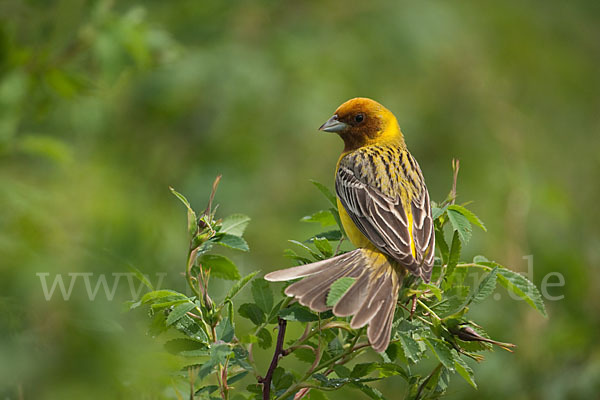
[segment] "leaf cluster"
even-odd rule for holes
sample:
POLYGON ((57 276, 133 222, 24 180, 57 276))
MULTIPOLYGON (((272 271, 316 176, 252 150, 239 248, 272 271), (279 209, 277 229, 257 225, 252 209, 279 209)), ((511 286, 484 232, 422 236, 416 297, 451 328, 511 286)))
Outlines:
MULTIPOLYGON (((431 282, 427 284, 409 276, 400 292, 393 326, 390 346, 373 361, 358 360, 370 347, 363 329, 351 329, 348 318, 335 317, 330 311, 318 313, 291 301, 262 279, 255 279, 257 271, 242 278, 232 260, 213 252, 215 245, 243 251, 250 250, 242 235, 250 219, 239 213, 217 220, 212 204, 218 178, 207 207, 198 217, 182 194, 172 191, 186 205, 190 243, 185 277, 194 295, 190 296, 170 290, 152 290, 133 306, 148 305, 151 318, 150 332, 156 336, 175 330, 179 336, 164 343, 167 351, 191 362, 177 375, 191 387, 188 397, 202 399, 218 398, 229 399, 235 392, 235 399, 298 399, 320 391, 319 398, 326 398, 326 392, 349 386, 374 399, 384 399, 384 395, 372 386, 372 382, 398 375, 407 382, 406 399, 440 398, 446 391, 453 375, 458 375, 473 387, 477 388, 471 362, 483 361, 482 352, 491 350, 494 345, 511 352, 514 345, 490 339, 484 329, 468 317, 470 308, 486 300, 496 289, 498 283, 546 316, 545 308, 537 288, 523 276, 480 255, 468 262, 461 261, 461 251, 473 235, 473 226, 486 230, 485 224, 465 205, 455 204, 457 164, 453 188, 445 202, 432 206, 436 236, 436 257, 431 282), (207 294, 210 277, 234 281, 229 292, 217 302, 207 294), (253 351, 255 346, 273 350, 273 359, 268 371, 261 373, 254 363, 253 351), (291 356, 306 364, 305 370, 288 371, 279 365, 281 357, 291 356), (297 338, 285 338, 286 324, 301 324, 305 332, 297 338), (234 297, 248 285, 252 301, 234 307, 234 297), (240 331, 235 323, 240 316, 251 324, 250 330, 240 331), (431 365, 432 359, 435 366, 426 374, 422 374, 423 365, 431 365), (477 276, 477 283, 470 284, 468 276, 477 276), (272 336, 277 327, 277 337, 272 336)), ((318 224, 325 230, 304 240, 289 240, 296 248, 285 250, 284 255, 298 265, 325 259, 338 254, 346 237, 340 220, 335 197, 323 184, 312 182, 328 200, 330 207, 305 217, 301 221, 318 224)), ((332 285, 327 300, 329 306, 334 306, 354 282, 353 278, 341 278, 332 285)))

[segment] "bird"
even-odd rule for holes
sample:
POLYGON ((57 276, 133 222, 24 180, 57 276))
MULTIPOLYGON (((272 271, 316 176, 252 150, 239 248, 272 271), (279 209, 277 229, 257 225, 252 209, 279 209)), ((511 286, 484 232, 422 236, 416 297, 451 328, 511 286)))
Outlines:
POLYGON ((368 324, 367 337, 372 348, 377 352, 384 352, 389 344, 399 290, 405 277, 409 273, 426 282, 430 281, 434 259, 435 237, 429 194, 419 165, 408 149, 397 120, 393 113, 375 100, 359 97, 344 102, 318 130, 336 133, 344 141, 344 147, 336 165, 335 189, 340 220, 347 236, 356 249, 325 260, 271 272, 263 278, 269 281, 287 281, 304 278, 289 285, 285 290, 286 295, 297 299, 299 303, 317 312, 331 311, 338 317, 351 317, 350 327, 357 330, 368 324), (353 283, 333 307, 326 303, 331 284, 344 277, 354 278, 353 283))

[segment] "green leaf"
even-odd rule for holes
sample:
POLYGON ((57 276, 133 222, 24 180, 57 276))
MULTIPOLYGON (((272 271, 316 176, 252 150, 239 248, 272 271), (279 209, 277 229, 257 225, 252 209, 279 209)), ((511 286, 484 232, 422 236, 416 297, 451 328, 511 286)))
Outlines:
POLYGON ((510 270, 498 264, 492 262, 480 263, 491 267, 498 267, 498 280, 506 289, 514 293, 527 302, 532 307, 540 312, 543 316, 547 317, 546 310, 541 295, 535 285, 522 275, 516 272, 510 270))
POLYGON ((486 276, 481 282, 478 287, 473 293, 470 298, 469 303, 473 302, 478 303, 482 301, 494 291, 496 286, 497 276, 498 267, 494 267, 486 276))
POLYGON ((303 217, 301 220, 303 222, 308 222, 319 223, 323 227, 332 226, 336 225, 336 221, 331 211, 327 210, 321 210, 311 215, 303 217))
POLYGON ((459 239, 458 232, 454 231, 451 247, 448 257, 448 261, 445 276, 447 281, 450 286, 453 281, 453 276, 456 266, 459 262, 461 250, 461 242, 459 239))
POLYGON ((265 315, 262 309, 255 304, 251 303, 245 303, 240 306, 238 311, 241 316, 245 318, 249 319, 256 325, 260 325, 265 322, 265 315))
POLYGON ((195 308, 195 304, 190 302, 186 302, 175 307, 169 314, 166 321, 166 325, 169 326, 178 321, 188 312, 195 308))
POLYGON ((228 356, 232 355, 233 351, 227 344, 216 344, 211 347, 210 352, 210 361, 215 365, 224 364, 228 356))
POLYGON ((356 279, 351 277, 342 277, 334 282, 331 286, 329 292, 327 296, 327 300, 326 302, 327 306, 332 307, 336 305, 337 303, 350 287, 352 286, 356 279))
POLYGON ((251 219, 247 216, 242 214, 232 214, 224 219, 221 225, 220 233, 226 233, 237 236, 242 236, 247 226, 251 219))
POLYGON ((169 297, 180 299, 187 299, 187 296, 184 295, 175 291, 169 290, 158 290, 156 291, 149 292, 144 295, 141 300, 143 304, 149 303, 153 303, 159 300, 169 297))
POLYGON ((441 289, 433 284, 423 282, 418 285, 417 289, 421 291, 428 291, 434 295, 437 299, 439 301, 443 300, 442 299, 442 293, 441 289))
POLYGON ((198 341, 185 338, 177 338, 168 341, 164 343, 165 350, 170 353, 175 355, 179 355, 185 357, 192 357, 205 356, 209 354, 208 347, 206 343, 198 342, 198 341))
POLYGON ((221 255, 211 254, 205 254, 198 258, 198 263, 202 265, 204 269, 210 269, 210 274, 215 277, 228 280, 239 280, 241 277, 237 268, 233 262, 226 257, 221 255))
POLYGON ((261 271, 255 271, 247 275, 233 285, 226 296, 224 302, 228 301, 234 298, 245 286, 247 284, 261 271))
POLYGON ((214 242, 225 247, 238 250, 245 251, 250 251, 247 243, 242 237, 230 234, 220 234, 211 240, 214 242))
POLYGON ((452 371, 454 370, 454 358, 451 351, 444 341, 438 339, 432 338, 426 338, 425 341, 434 354, 442 364, 443 366, 452 371))
POLYGON ((466 305, 467 297, 469 293, 469 286, 455 286, 449 289, 444 292, 445 297, 439 302, 431 306, 431 309, 442 318, 456 313, 460 311, 466 305))
POLYGON ((464 216, 473 224, 479 227, 483 230, 487 232, 487 230, 485 226, 481 220, 472 212, 464 207, 459 205, 450 205, 447 209, 456 211, 460 213, 464 216))
POLYGON ((129 270, 133 272, 136 278, 146 286, 149 290, 154 291, 154 287, 144 274, 138 269, 132 265, 128 265, 129 270))
POLYGON ((258 344, 261 348, 265 349, 269 348, 272 344, 272 338, 271 333, 267 330, 268 329, 262 328, 257 332, 258 344))
POLYGON ((297 304, 295 304, 287 308, 280 310, 279 315, 282 319, 289 321, 308 322, 316 321, 319 319, 317 315, 308 310, 308 309, 297 304))
POLYGON ((475 255, 473 259, 473 263, 479 264, 487 262, 489 262, 489 261, 485 256, 481 255, 475 255))
POLYGON ((379 390, 367 385, 360 383, 353 383, 350 385, 357 388, 367 395, 370 399, 377 400, 386 400, 383 396, 383 395, 379 390))
MULTIPOLYGON (((319 260, 322 260, 323 258, 320 254, 316 252, 309 247, 303 243, 295 240, 288 240, 289 242, 297 245, 300 246, 307 251, 315 258, 319 260)), ((312 262, 310 259, 309 262, 312 262)))
POLYGON ((271 289, 268 283, 263 279, 253 280, 251 287, 251 292, 254 300, 257 306, 261 309, 268 315, 273 307, 273 294, 271 289))
POLYGON ((274 372, 272 382, 275 390, 279 390, 286 389, 294 382, 294 376, 290 373, 285 371, 285 369, 281 367, 277 367, 274 372))
POLYGON ((406 333, 400 332, 399 335, 399 340, 406 359, 413 363, 417 363, 421 358, 423 351, 415 339, 406 333))
POLYGON ((367 376, 373 372, 377 372, 377 378, 384 378, 397 375, 407 376, 406 372, 398 365, 391 363, 385 363, 369 362, 367 363, 360 363, 355 365, 351 373, 350 372, 350 377, 355 378, 359 378, 367 376))
POLYGON ((328 200, 333 206, 337 211, 337 200, 335 195, 324 185, 314 180, 311 180, 311 182, 328 200))
POLYGON ((232 384, 244 378, 249 372, 250 371, 243 371, 233 376, 229 376, 227 379, 227 385, 232 384))
POLYGON ((195 213, 191 207, 187 199, 173 188, 169 187, 170 191, 184 204, 187 210, 188 232, 192 238, 196 233, 198 229, 197 222, 197 218, 195 213))
POLYGON ((187 336, 193 339, 206 343, 208 342, 208 338, 206 334, 198 322, 188 315, 183 315, 174 325, 176 329, 183 333, 187 336))
POLYGON ((449 257, 449 253, 450 251, 447 243, 445 239, 443 230, 441 230, 441 228, 436 227, 435 230, 435 242, 436 246, 439 250, 441 252, 441 256, 444 263, 447 263, 449 257))
POLYGON ((331 245, 327 239, 326 238, 318 237, 314 237, 313 242, 322 255, 327 258, 332 256, 333 254, 333 249, 331 245))
POLYGON ((313 260, 309 259, 310 258, 300 256, 294 251, 290 249, 285 249, 284 252, 284 257, 291 259, 301 264, 307 264, 313 262, 313 260))
POLYGON ((477 389, 477 385, 474 380, 474 375, 472 369, 468 365, 461 357, 457 355, 454 359, 455 363, 454 364, 456 370, 462 378, 474 388, 477 389))
MULTIPOLYGON (((305 348, 299 348, 295 350, 294 350, 292 354, 300 361, 305 362, 311 364, 315 361, 315 353, 309 349, 305 348)), ((315 349, 318 346, 314 345, 315 349)))
POLYGON ((215 330, 217 335, 217 339, 226 342, 231 342, 234 337, 234 327, 232 322, 227 316, 220 321, 215 330))
MULTIPOLYGON (((195 396, 199 396, 204 393, 209 394, 209 395, 219 389, 219 386, 215 385, 210 385, 202 387, 195 392, 195 396)), ((203 397, 201 398, 205 398, 207 397, 203 397)))
POLYGON ((338 241, 342 238, 342 234, 340 230, 332 230, 330 231, 322 232, 315 235, 306 240, 306 242, 311 242, 315 240, 315 238, 324 238, 328 240, 329 241, 338 241))
POLYGON ((470 239, 472 235, 472 229, 471 224, 467 218, 461 213, 455 210, 449 209, 448 210, 447 214, 452 225, 454 230, 458 232, 460 238, 463 244, 466 244, 470 239))
POLYGON ((432 218, 434 221, 444 214, 446 211, 448 207, 446 206, 442 208, 440 208, 433 206, 432 209, 432 218))

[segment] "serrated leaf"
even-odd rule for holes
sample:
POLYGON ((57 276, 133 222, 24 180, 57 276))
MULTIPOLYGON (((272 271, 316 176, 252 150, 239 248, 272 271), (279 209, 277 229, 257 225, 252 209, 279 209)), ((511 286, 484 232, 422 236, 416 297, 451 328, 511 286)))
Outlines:
POLYGON ((446 280, 449 286, 451 286, 453 281, 453 277, 455 270, 456 266, 459 262, 461 250, 461 242, 458 235, 458 231, 454 231, 452 242, 448 257, 447 269, 445 274, 446 280))
POLYGON ((154 291, 154 287, 144 274, 138 269, 132 265, 128 265, 129 270, 133 272, 135 277, 146 286, 149 290, 154 291))
POLYGON ((531 306, 538 311, 545 317, 547 317, 545 306, 541 295, 536 286, 522 275, 492 262, 482 263, 483 264, 492 267, 498 267, 498 271, 497 273, 499 282, 508 290, 514 293, 527 302, 531 306))
POLYGON ((333 254, 333 249, 331 245, 327 239, 323 237, 314 237, 313 242, 322 255, 327 258, 332 256, 333 254))
POLYGON ((447 214, 450 221, 454 230, 458 232, 460 238, 463 244, 466 244, 470 239, 472 235, 472 229, 471 224, 467 218, 461 213, 457 211, 452 209, 448 209, 447 214))
POLYGON ((421 358, 423 352, 421 348, 415 339, 406 333, 400 332, 399 335, 399 340, 400 344, 405 356, 405 358, 413 363, 417 363, 421 358))
POLYGON ((474 375, 472 370, 464 360, 460 356, 456 356, 454 360, 455 362, 455 368, 461 377, 474 388, 477 389, 477 385, 474 379, 474 375))
POLYGON ((436 226, 435 231, 435 242, 436 246, 439 250, 441 253, 442 259, 446 264, 448 259, 450 250, 446 241, 443 230, 439 229, 436 226))
MULTIPOLYGON (((210 395, 211 394, 220 388, 216 385, 209 385, 207 386, 202 387, 195 392, 195 396, 199 396, 205 393, 210 395)), ((205 398, 207 397, 203 397, 201 398, 205 398)))
POLYGON ((286 371, 281 367, 277 367, 274 372, 272 382, 276 390, 286 389, 294 382, 294 378, 292 374, 286 371))
POLYGON ((272 344, 272 338, 271 333, 267 330, 268 329, 262 328, 257 332, 258 344, 261 348, 265 349, 269 348, 272 344))
POLYGON ((336 221, 331 211, 327 210, 321 210, 311 215, 303 217, 300 221, 305 222, 319 223, 323 227, 332 226, 336 225, 336 221))
POLYGON ((141 300, 143 304, 149 303, 153 303, 159 300, 163 299, 167 297, 172 297, 176 299, 187 299, 187 296, 178 292, 170 290, 158 290, 149 292, 144 295, 141 300))
POLYGON ((306 240, 306 242, 310 242, 314 241, 315 238, 324 238, 328 240, 329 241, 338 241, 342 238, 342 234, 340 230, 329 230, 331 231, 322 232, 315 235, 306 240))
POLYGON ((308 258, 300 256, 294 251, 290 249, 285 249, 284 252, 284 257, 294 260, 301 264, 307 264, 312 262, 312 260, 308 258))
POLYGON ((489 261, 485 256, 481 255, 475 255, 473 259, 473 263, 480 263, 489 262, 489 261))
POLYGON ((439 302, 431 306, 431 309, 437 313, 439 317, 443 318, 450 315, 454 314, 460 311, 466 304, 467 298, 470 290, 468 286, 454 286, 444 292, 445 297, 439 302))
MULTIPOLYGON (((303 243, 295 240, 288 240, 289 242, 297 245, 301 247, 307 251, 315 258, 319 260, 323 260, 323 256, 313 250, 309 247, 303 243)), ((309 262, 312 262, 310 259, 309 262)))
POLYGON ((242 379, 247 375, 248 375, 249 371, 243 371, 233 376, 229 376, 227 379, 227 385, 232 384, 242 379))
POLYGON ((327 306, 332 307, 336 305, 337 303, 346 292, 354 283, 357 279, 350 277, 342 277, 334 282, 331 286, 329 292, 327 296, 327 300, 326 302, 327 306))
POLYGON ((228 248, 244 251, 249 251, 249 247, 246 241, 242 237, 230 234, 219 234, 212 240, 213 242, 228 248))
POLYGON ((249 282, 261 271, 255 271, 247 275, 233 285, 226 296, 224 302, 228 301, 234 298, 245 286, 249 282))
POLYGON ((233 262, 225 256, 214 254, 205 254, 198 258, 198 263, 202 265, 204 269, 210 269, 210 276, 228 280, 239 280, 241 277, 237 268, 233 262))
POLYGON ((432 338, 426 338, 425 341, 434 354, 442 364, 446 368, 452 371, 454 370, 454 359, 451 351, 446 344, 442 341, 438 339, 432 338))
POLYGON ((350 372, 350 377, 355 378, 359 378, 364 377, 374 372, 377 372, 377 378, 384 378, 397 375, 407 376, 406 372, 400 366, 393 363, 384 363, 370 362, 368 363, 360 363, 355 365, 351 373, 350 372))
POLYGON ((454 205, 447 206, 449 210, 454 210, 459 212, 463 215, 473 224, 479 227, 483 230, 487 232, 487 230, 485 226, 481 220, 471 211, 462 206, 454 204, 454 205))
POLYGON ((217 335, 217 339, 226 342, 231 342, 234 337, 234 326, 231 320, 227 317, 224 317, 219 323, 215 329, 217 335))
POLYGON ((291 306, 283 309, 279 311, 279 316, 283 319, 288 321, 309 322, 316 321, 319 319, 317 315, 308 310, 308 309, 297 304, 291 306))
POLYGON ((172 354, 179 355, 185 357, 192 357, 205 356, 209 354, 208 347, 205 343, 199 342, 195 340, 184 338, 175 338, 177 339, 172 339, 164 343, 165 350, 172 354))
POLYGON ((324 185, 314 180, 311 180, 311 182, 328 200, 333 206, 336 210, 337 208, 337 200, 335 195, 324 185))
POLYGON ((198 322, 191 317, 187 315, 183 315, 174 325, 176 329, 183 333, 187 336, 193 339, 200 341, 204 343, 208 342, 208 338, 206 334, 201 327, 198 322))
POLYGON ((360 383, 353 383, 350 385, 357 388, 367 395, 370 399, 377 400, 386 400, 383 396, 383 395, 379 390, 367 385, 360 383))
POLYGON ((216 344, 211 347, 210 352, 210 358, 214 365, 220 364, 224 364, 228 356, 230 356, 233 352, 229 345, 225 344, 216 344))
POLYGON ((271 289, 268 283, 263 279, 257 279, 252 282, 251 288, 251 292, 256 305, 259 307, 268 315, 273 307, 273 294, 271 289))
POLYGON ((238 312, 242 317, 249 319, 256 325, 260 325, 265 322, 265 315, 262 309, 255 304, 251 303, 245 303, 240 306, 238 312))
POLYGON ((188 302, 176 306, 169 314, 166 321, 166 325, 169 326, 176 322, 184 316, 188 312, 195 308, 194 303, 188 302))
POLYGON ((473 293, 470 298, 469 303, 478 303, 482 301, 494 291, 496 286, 497 276, 498 267, 494 267, 485 277, 481 282, 478 287, 473 293))
POLYGON ((251 219, 247 216, 242 214, 232 214, 225 218, 221 224, 220 233, 225 233, 237 236, 242 236, 245 230, 251 219))
POLYGON ((447 207, 448 206, 441 208, 433 206, 432 207, 432 218, 434 221, 444 214, 445 211, 446 213, 447 207))
POLYGON ((188 229, 188 233, 193 237, 196 233, 198 229, 197 222, 197 218, 195 213, 191 207, 187 199, 173 188, 169 187, 170 191, 184 204, 187 210, 188 229))

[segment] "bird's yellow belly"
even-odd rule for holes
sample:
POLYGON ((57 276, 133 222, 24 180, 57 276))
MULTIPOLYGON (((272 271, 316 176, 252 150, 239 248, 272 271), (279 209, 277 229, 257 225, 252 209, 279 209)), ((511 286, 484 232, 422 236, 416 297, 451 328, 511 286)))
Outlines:
POLYGON ((342 224, 347 235, 349 239, 353 245, 360 248, 364 248, 375 249, 375 247, 367 237, 357 228, 355 224, 350 217, 341 203, 339 199, 337 199, 337 204, 340 217, 342 224))

